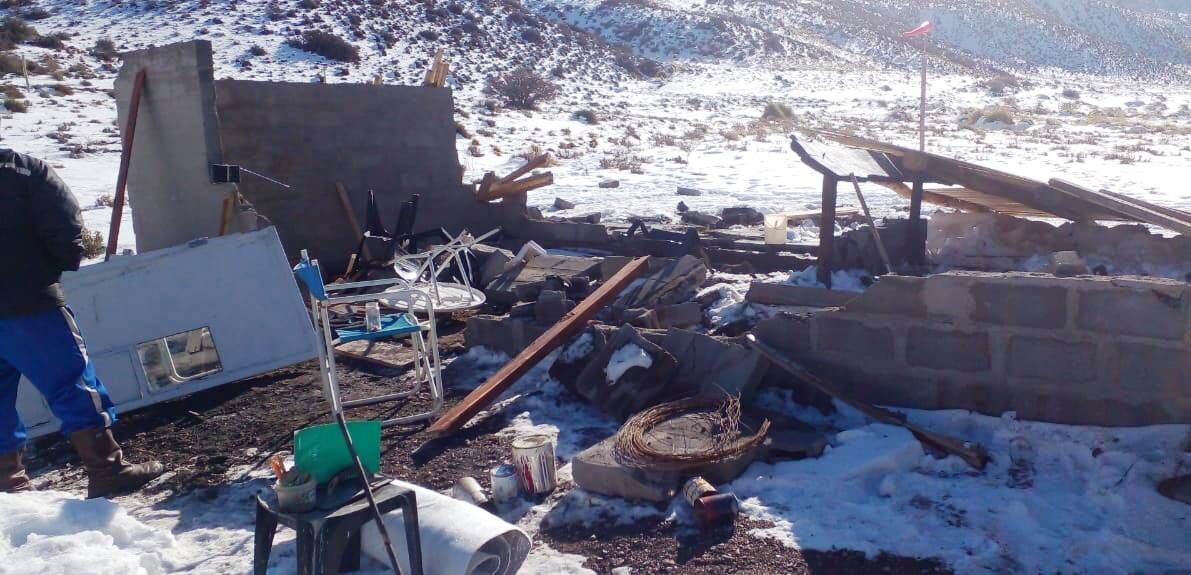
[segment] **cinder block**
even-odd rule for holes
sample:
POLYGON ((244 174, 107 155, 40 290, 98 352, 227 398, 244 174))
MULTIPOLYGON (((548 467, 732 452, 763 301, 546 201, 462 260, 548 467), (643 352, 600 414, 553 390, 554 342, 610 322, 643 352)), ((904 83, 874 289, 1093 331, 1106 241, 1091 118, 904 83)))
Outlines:
POLYGON ((1000 325, 1040 328, 1061 329, 1067 325, 1067 289, 1057 286, 1024 285, 1016 282, 1027 282, 1029 278, 1018 278, 1010 281, 979 281, 971 286, 973 302, 972 319, 976 321, 1000 325))
POLYGON ((816 316, 814 320, 818 329, 818 352, 828 352, 885 361, 891 361, 895 358, 893 330, 889 327, 875 327, 867 325, 860 321, 835 317, 816 316))
POLYGON ((1078 324, 1080 328, 1096 332, 1176 340, 1183 339, 1187 324, 1183 298, 1176 298, 1153 291, 1139 291, 1123 289, 1084 291, 1079 293, 1078 324))
POLYGON ((1096 354, 1096 344, 1089 342, 1070 343, 1053 339, 1016 335, 1010 339, 1007 360, 1007 371, 1011 376, 1043 379, 1051 381, 1069 383, 1094 383, 1097 377, 1096 354))
POLYGON ((913 327, 909 330, 906 353, 908 365, 917 367, 968 372, 978 372, 990 370, 989 335, 983 332, 965 332, 922 327, 913 327))
POLYGON ((1120 384, 1123 389, 1135 391, 1163 390, 1191 394, 1191 351, 1184 348, 1167 348, 1138 343, 1120 342, 1117 347, 1120 384))
POLYGON ((810 318, 804 315, 782 314, 759 322, 751 332, 760 341, 791 355, 793 359, 804 358, 813 353, 812 327, 810 318))
POLYGON ((847 302, 844 307, 848 312, 896 315, 919 318, 927 315, 923 297, 924 279, 910 276, 886 276, 882 277, 859 297, 847 302))

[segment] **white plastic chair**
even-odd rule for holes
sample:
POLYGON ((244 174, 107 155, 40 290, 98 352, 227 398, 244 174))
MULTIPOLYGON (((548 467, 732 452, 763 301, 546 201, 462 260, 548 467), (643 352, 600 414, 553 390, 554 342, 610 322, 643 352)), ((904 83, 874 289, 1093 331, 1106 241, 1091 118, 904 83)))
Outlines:
POLYGON ((354 289, 382 287, 400 283, 400 279, 392 279, 325 285, 317 260, 310 260, 304 249, 299 263, 294 269, 295 277, 306 286, 309 294, 312 319, 325 395, 335 414, 341 414, 345 409, 407 398, 418 393, 427 384, 432 400, 432 409, 417 414, 389 419, 382 422, 383 426, 407 424, 436 417, 443 405, 443 390, 433 302, 427 293, 414 289, 336 297, 329 297, 330 292, 354 289), (346 342, 362 340, 368 341, 409 336, 415 353, 415 382, 411 389, 377 396, 347 400, 342 400, 336 376, 335 346, 346 342), (381 316, 381 330, 369 332, 366 327, 350 327, 337 330, 339 336, 333 339, 328 308, 340 304, 355 304, 381 300, 402 302, 409 311, 381 316), (426 320, 420 320, 412 310, 426 314, 426 320))

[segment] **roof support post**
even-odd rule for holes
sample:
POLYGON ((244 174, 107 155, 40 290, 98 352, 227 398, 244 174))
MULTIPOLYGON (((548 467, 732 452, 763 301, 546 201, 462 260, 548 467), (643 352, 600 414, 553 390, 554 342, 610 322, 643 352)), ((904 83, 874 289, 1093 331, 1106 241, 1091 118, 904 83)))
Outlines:
POLYGON ((836 217, 837 178, 831 175, 824 175, 822 187, 822 202, 819 223, 820 242, 817 257, 818 262, 817 271, 817 280, 828 288, 831 288, 831 274, 834 263, 834 229, 836 217))
POLYGON ((924 180, 921 174, 914 176, 911 198, 909 221, 906 240, 909 247, 908 253, 911 266, 918 270, 926 264, 926 235, 922 219, 922 204, 924 193, 924 180))

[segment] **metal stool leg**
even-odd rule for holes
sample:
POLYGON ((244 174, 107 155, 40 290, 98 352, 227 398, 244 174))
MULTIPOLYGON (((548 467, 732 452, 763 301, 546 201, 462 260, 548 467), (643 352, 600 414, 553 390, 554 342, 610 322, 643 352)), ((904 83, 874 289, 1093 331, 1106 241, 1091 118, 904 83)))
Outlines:
POLYGON ((256 502, 256 513, 254 539, 253 575, 266 575, 268 563, 278 523, 277 517, 271 512, 258 496, 256 502))

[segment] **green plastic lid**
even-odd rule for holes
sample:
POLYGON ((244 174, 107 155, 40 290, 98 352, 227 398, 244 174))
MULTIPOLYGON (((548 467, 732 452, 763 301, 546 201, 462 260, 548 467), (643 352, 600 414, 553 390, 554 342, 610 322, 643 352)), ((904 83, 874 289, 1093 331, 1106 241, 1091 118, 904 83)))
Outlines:
MULTIPOLYGON (((296 468, 311 474, 319 484, 324 484, 344 469, 355 467, 338 423, 329 423, 297 430, 294 435, 294 458, 296 468)), ((372 474, 379 473, 380 453, 381 425, 380 421, 352 421, 347 423, 353 444, 364 466, 372 474)))

